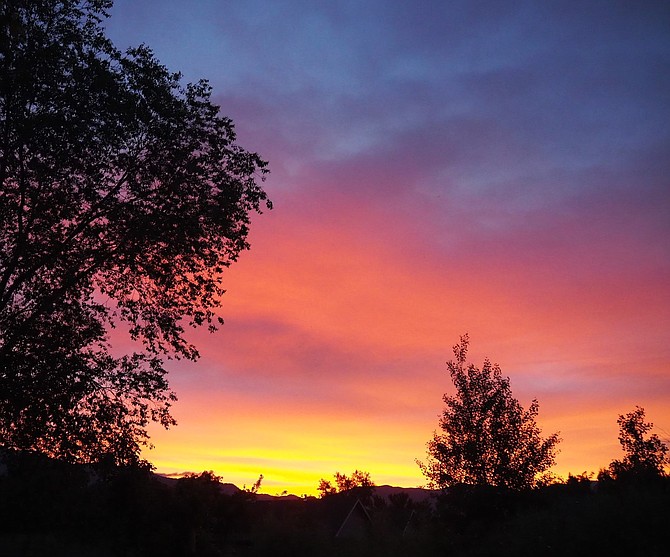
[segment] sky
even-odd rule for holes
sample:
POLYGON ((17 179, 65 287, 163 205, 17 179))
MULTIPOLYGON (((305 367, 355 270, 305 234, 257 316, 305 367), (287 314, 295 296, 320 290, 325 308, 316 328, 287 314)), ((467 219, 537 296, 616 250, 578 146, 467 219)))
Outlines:
POLYGON ((191 336, 203 355, 198 362, 170 362, 170 381, 179 398, 173 410, 179 425, 167 431, 151 428, 154 449, 145 454, 161 473, 212 470, 226 481, 249 486, 263 473, 262 493, 315 494, 319 479, 363 469, 380 485, 418 486, 426 483, 415 461, 425 459, 426 444, 438 426, 443 393, 454 393, 446 365, 462 333, 471 337, 470 361, 480 366, 487 355, 510 377, 513 394, 526 406, 536 397, 540 404, 538 423, 546 435, 560 430, 561 441, 555 474, 596 472, 621 456, 616 418, 642 405, 658 436, 670 442, 670 6, 665 1, 380 1, 248 0, 244 2, 156 0, 117 0, 105 27, 120 49, 146 42, 168 69, 183 72, 185 82, 207 78, 213 87, 213 99, 235 123, 239 144, 269 161, 271 173, 264 185, 275 208, 253 218, 250 249, 227 271, 222 311, 225 325, 214 335, 199 330, 191 336))

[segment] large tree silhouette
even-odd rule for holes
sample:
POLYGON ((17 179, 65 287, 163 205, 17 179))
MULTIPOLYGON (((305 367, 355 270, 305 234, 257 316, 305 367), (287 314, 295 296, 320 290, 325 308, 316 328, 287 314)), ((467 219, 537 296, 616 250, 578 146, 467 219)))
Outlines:
POLYGON ((443 398, 446 405, 439 423, 442 433, 436 433, 428 445, 428 461, 418 463, 432 488, 446 488, 460 483, 483 486, 493 486, 521 489, 533 486, 537 477, 553 465, 559 436, 555 433, 543 440, 535 420, 539 409, 538 401, 534 399, 527 411, 512 395, 508 378, 503 376, 500 367, 486 359, 481 370, 472 364, 466 365, 469 337, 465 334, 453 348, 456 360, 447 363, 456 391, 454 396, 445 394, 443 398))
POLYGON ((184 339, 185 326, 205 326, 214 329, 220 320, 214 313, 222 296, 221 274, 246 248, 250 213, 270 205, 258 182, 267 170, 262 158, 237 146, 232 120, 219 115, 219 108, 210 101, 210 86, 204 81, 182 86, 179 74, 169 72, 144 45, 122 53, 106 38, 101 24, 112 2, 103 0, 7 0, 0 4, 0 446, 36 450, 73 461, 111 459, 116 462, 136 462, 150 420, 171 425, 170 402, 175 399, 165 379, 164 357, 197 358, 197 349, 184 339), (109 344, 108 328, 120 324, 137 343, 136 351, 120 356, 109 344))

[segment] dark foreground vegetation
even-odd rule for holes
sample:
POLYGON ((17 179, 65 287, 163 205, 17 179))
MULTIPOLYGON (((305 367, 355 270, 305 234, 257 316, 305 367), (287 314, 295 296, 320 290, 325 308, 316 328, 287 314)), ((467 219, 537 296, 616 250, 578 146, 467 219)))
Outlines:
POLYGON ((0 556, 233 556, 308 556, 375 555, 384 556, 585 555, 666 556, 670 526, 670 478, 589 481, 588 477, 571 477, 568 482, 519 492, 496 488, 454 487, 447 494, 422 500, 404 493, 385 494, 383 489, 343 492, 320 499, 284 497, 268 499, 243 490, 226 489, 211 472, 172 481, 137 468, 94 468, 67 464, 40 456, 3 452, 0 467, 0 556))

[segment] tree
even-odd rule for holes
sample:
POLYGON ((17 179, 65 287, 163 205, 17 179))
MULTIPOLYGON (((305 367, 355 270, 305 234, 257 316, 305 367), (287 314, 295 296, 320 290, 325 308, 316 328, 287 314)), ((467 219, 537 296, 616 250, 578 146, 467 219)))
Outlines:
POLYGON ((334 487, 330 480, 321 479, 317 488, 320 493, 321 498, 338 493, 344 493, 356 489, 363 492, 367 495, 371 494, 375 486, 368 472, 355 470, 350 477, 338 472, 334 473, 335 483, 334 487))
POLYGON ((175 397, 166 380, 165 357, 197 359, 197 349, 184 338, 186 326, 215 328, 223 321, 214 313, 221 304, 223 271, 248 247, 247 237, 251 214, 271 205, 258 181, 264 179, 268 163, 237 145, 233 123, 210 101, 211 89, 206 80, 182 86, 181 77, 162 66, 145 45, 120 53, 105 36, 101 23, 112 3, 107 0, 7 0, 0 5, 0 447, 39 451, 78 463, 108 459, 116 463, 137 463, 141 446, 147 443, 146 425, 153 420, 167 427, 175 423, 169 409, 175 397), (126 328, 137 349, 122 356, 109 344, 111 327, 126 328))
POLYGON ((503 377, 500 367, 486 359, 481 369, 471 364, 466 366, 469 339, 466 333, 453 348, 456 360, 447 362, 450 375, 456 389, 455 396, 443 395, 446 406, 439 423, 442 433, 436 433, 428 445, 428 459, 426 463, 417 462, 432 488, 446 488, 460 483, 482 486, 504 487, 518 490, 533 486, 536 478, 554 464, 556 446, 560 440, 556 432, 543 440, 535 420, 540 408, 536 399, 526 411, 511 393, 509 378, 503 377))
POLYGON ((613 460, 608 469, 600 472, 599 479, 603 479, 609 477, 613 479, 623 479, 627 478, 648 479, 665 476, 664 465, 668 463, 667 454, 668 448, 656 434, 646 435, 653 429, 653 424, 645 421, 645 410, 637 405, 635 410, 625 415, 619 415, 617 422, 619 426, 619 441, 625 453, 623 460, 613 460))

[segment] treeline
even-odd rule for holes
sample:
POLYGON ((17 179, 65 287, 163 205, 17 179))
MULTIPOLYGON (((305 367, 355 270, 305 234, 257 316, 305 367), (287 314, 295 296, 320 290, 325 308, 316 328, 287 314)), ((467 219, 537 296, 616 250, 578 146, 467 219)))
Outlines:
POLYGON ((2 452, 2 474, 0 478, 0 555, 23 556, 221 556, 311 556, 370 555, 376 556, 593 555, 665 555, 670 521, 670 479, 662 476, 589 479, 588 475, 570 476, 567 481, 529 490, 460 484, 420 501, 402 492, 386 496, 375 486, 357 487, 322 497, 261 499, 251 489, 227 493, 218 477, 208 471, 172 481, 137 467, 99 469, 62 463, 36 454, 2 452))

